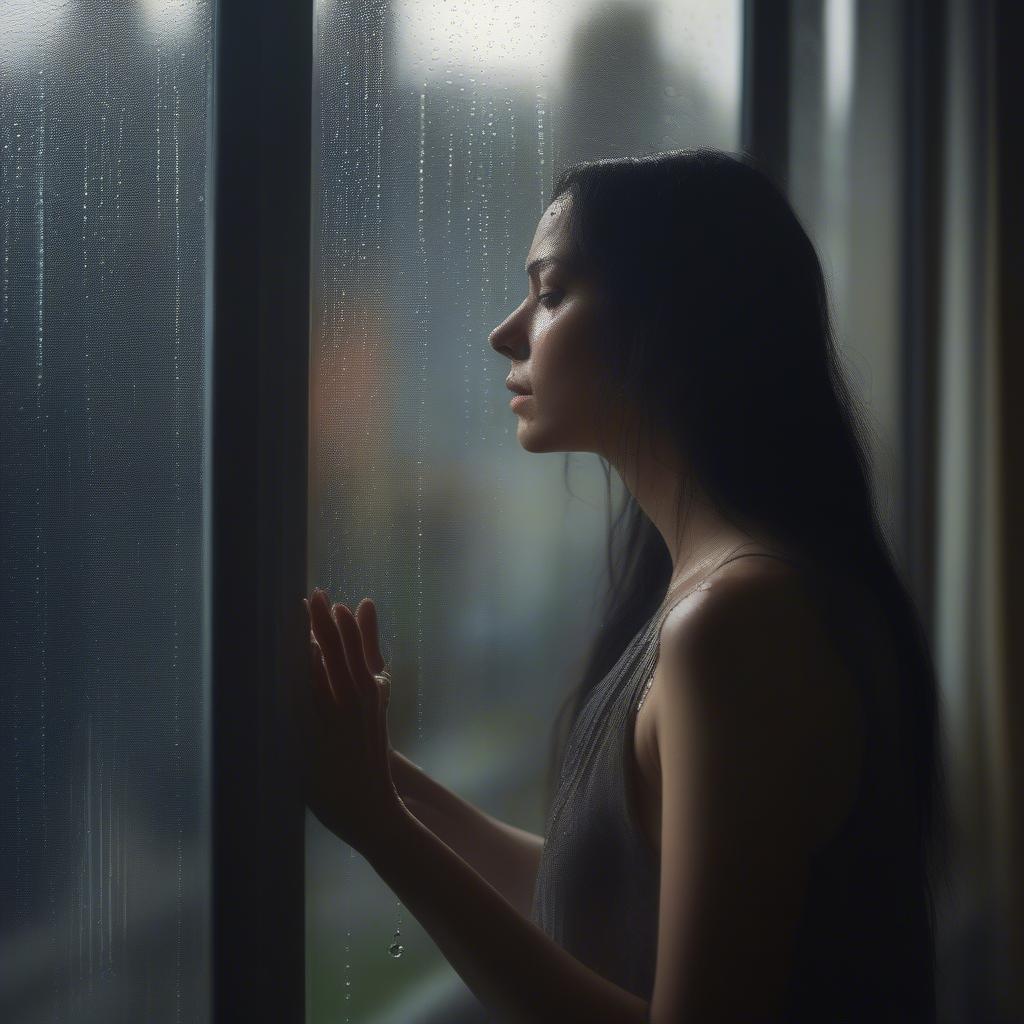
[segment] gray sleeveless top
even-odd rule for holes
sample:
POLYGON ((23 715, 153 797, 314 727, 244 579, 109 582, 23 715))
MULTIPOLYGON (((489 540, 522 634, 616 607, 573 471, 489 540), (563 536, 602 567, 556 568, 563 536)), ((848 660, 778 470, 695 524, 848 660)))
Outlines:
MULTIPOLYGON (((545 838, 534 890, 531 919, 558 944, 601 975, 649 1002, 652 994, 656 962, 660 860, 642 830, 631 797, 635 716, 654 672, 661 626, 669 611, 701 585, 663 603, 638 631, 613 667, 594 688, 575 720, 564 747, 558 786, 547 817, 545 838)), ((934 1021, 926 943, 924 889, 910 859, 901 855, 899 808, 886 805, 886 784, 877 765, 876 707, 866 686, 864 694, 868 739, 859 797, 840 834, 815 856, 798 937, 784 1022, 934 1021)))

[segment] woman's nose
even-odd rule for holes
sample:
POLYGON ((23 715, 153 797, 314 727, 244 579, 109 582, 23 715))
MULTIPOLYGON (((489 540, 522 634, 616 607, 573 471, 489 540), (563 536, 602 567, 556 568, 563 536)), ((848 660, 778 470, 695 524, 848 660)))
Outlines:
POLYGON ((510 358, 522 358, 522 350, 526 341, 515 322, 515 312, 490 332, 488 339, 492 348, 510 358))

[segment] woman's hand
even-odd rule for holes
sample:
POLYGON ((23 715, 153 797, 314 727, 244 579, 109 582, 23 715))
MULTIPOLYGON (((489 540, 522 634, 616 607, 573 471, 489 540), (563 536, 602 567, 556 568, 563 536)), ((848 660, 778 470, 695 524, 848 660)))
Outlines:
POLYGON ((295 695, 304 749, 301 753, 306 802, 322 823, 344 841, 364 854, 385 839, 392 822, 405 810, 393 782, 390 767, 390 746, 387 730, 387 710, 390 694, 390 682, 380 650, 375 606, 369 598, 362 600, 355 615, 343 603, 330 607, 325 593, 318 588, 305 604, 310 617, 312 670, 309 683, 297 687, 295 695))

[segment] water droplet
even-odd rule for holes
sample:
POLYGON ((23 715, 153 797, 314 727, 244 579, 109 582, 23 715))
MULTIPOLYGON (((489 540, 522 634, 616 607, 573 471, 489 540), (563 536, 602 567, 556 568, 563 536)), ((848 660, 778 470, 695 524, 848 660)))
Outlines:
POLYGON ((404 947, 395 941, 388 949, 389 954, 394 958, 399 958, 404 951, 404 947))

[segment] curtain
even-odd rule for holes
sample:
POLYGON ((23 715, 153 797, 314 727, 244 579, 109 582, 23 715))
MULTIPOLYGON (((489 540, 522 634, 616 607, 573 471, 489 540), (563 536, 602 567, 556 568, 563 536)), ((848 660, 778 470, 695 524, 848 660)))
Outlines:
POLYGON ((1004 211, 1019 208, 1020 179, 1001 177, 1008 147, 1019 146, 1019 129, 1004 106, 1010 100, 997 76, 1009 74, 1005 61, 1019 59, 1000 47, 1000 36, 1009 31, 1007 5, 948 0, 944 25, 942 161, 938 283, 933 297, 937 321, 935 567, 933 611, 935 651, 945 707, 946 741, 957 846, 954 889, 945 905, 941 940, 943 1001, 948 1020, 1024 1020, 1020 980, 1024 971, 1021 946, 1021 763, 1024 756, 1020 685, 1020 585, 1012 580, 1013 566, 1020 567, 1020 495, 1011 467, 1020 465, 1020 435, 1011 433, 1013 411, 1007 400, 1020 384, 1020 317, 1013 321, 1013 297, 1022 283, 1009 274, 1008 255, 1017 233, 1004 211))

